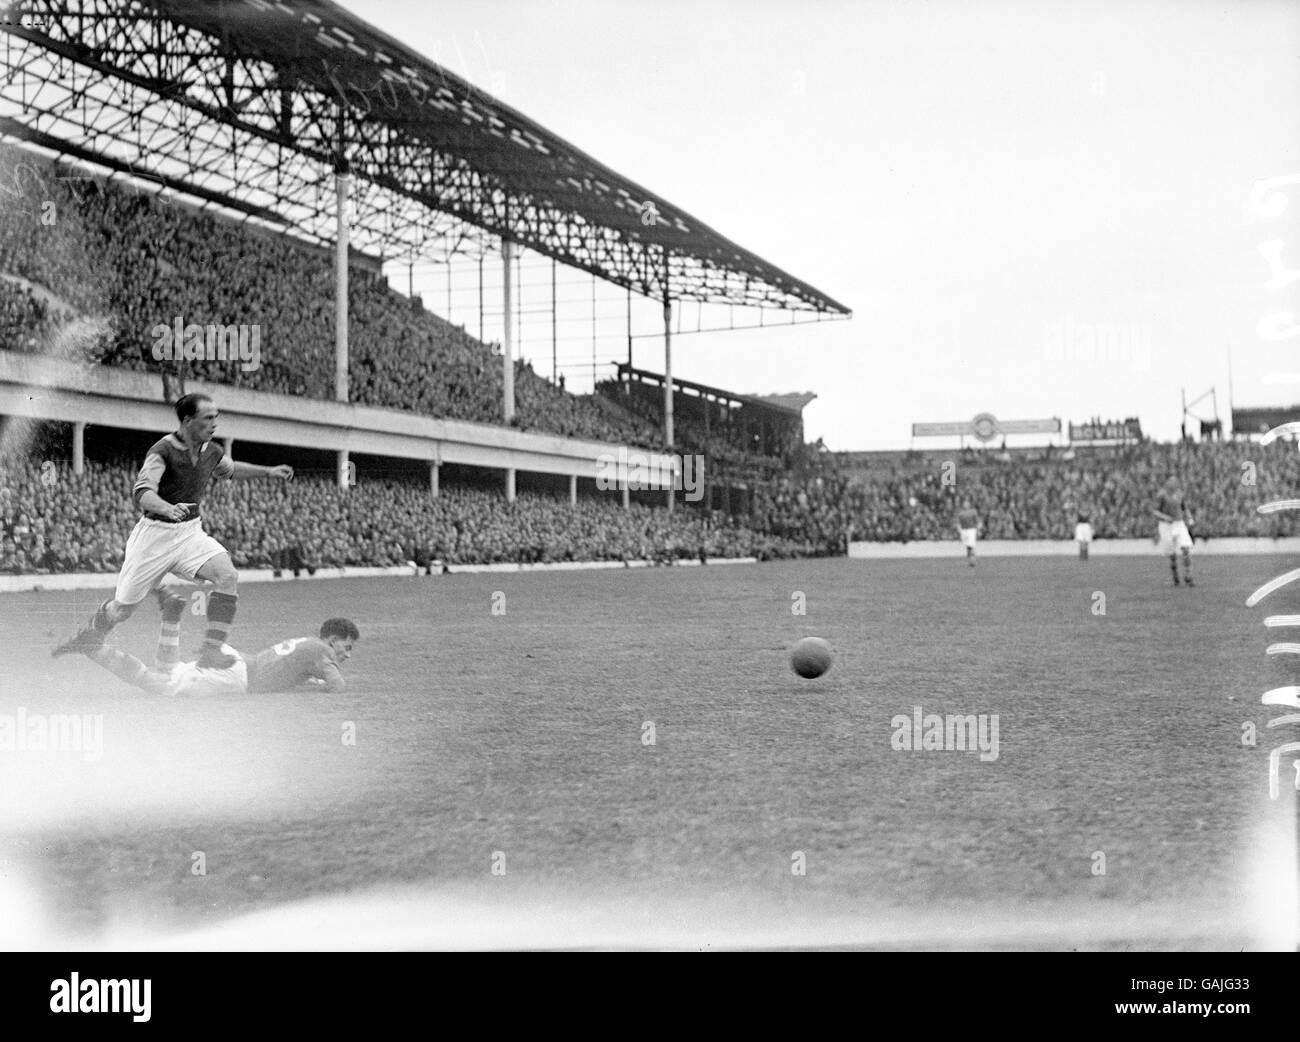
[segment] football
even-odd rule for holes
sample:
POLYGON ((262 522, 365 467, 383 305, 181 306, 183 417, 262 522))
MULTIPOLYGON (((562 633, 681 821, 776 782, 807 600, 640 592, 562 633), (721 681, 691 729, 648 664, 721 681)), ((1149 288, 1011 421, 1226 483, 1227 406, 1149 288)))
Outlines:
POLYGON ((829 642, 817 637, 808 637, 802 639, 795 644, 791 652, 791 666, 795 673, 801 677, 808 679, 816 678, 827 672, 832 665, 833 655, 829 642))

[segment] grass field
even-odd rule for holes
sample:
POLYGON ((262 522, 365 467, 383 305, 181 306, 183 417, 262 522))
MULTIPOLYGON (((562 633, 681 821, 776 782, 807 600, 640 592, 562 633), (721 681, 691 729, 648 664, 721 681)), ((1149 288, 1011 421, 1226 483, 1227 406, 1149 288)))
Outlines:
MULTIPOLYGON (((1295 836, 1288 761, 1280 801, 1268 800, 1268 748, 1297 735, 1266 731, 1260 692, 1290 680, 1265 654, 1264 614, 1298 610, 1286 589, 1254 610, 1243 607, 1249 592, 1289 566, 1281 558, 1199 558, 1196 589, 1170 587, 1167 565, 1152 559, 934 561, 821 561, 623 571, 468 575, 244 586, 232 643, 246 651, 311 631, 326 615, 351 615, 362 630, 346 694, 257 696, 182 703, 139 695, 83 658, 50 660, 47 650, 94 606, 89 592, 7 595, 0 606, 11 649, 0 713, 102 714, 103 756, 26 749, 0 753, 0 946, 351 947, 752 947, 1253 949, 1295 946, 1295 836), (999 753, 894 750, 892 718, 923 713, 998 715, 999 753), (807 633, 827 637, 838 651, 832 672, 813 682, 794 677, 786 662, 789 643, 807 633), (1258 727, 1258 746, 1242 746, 1244 722, 1258 727), (806 616, 791 614, 795 591, 805 594, 806 616)), ((142 657, 151 653, 157 612, 148 604, 113 639, 142 657)), ((182 651, 197 647, 203 619, 186 615, 182 651)))

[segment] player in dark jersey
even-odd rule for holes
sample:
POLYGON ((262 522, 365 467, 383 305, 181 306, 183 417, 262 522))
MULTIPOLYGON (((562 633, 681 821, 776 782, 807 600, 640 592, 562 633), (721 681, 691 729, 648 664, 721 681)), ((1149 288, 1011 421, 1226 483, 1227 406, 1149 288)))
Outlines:
POLYGON ((1154 510, 1158 523, 1156 540, 1161 551, 1169 556, 1174 586, 1180 585, 1178 562, 1179 551, 1183 562, 1183 580, 1188 588, 1194 586, 1192 578, 1191 553, 1193 542, 1190 532, 1193 520, 1176 477, 1170 476, 1157 497, 1154 510))
POLYGON ((977 540, 979 523, 978 515, 969 499, 963 499, 957 515, 957 521, 961 542, 965 548, 968 562, 971 567, 975 567, 975 549, 977 540))
POLYGON ((354 641, 360 639, 359 631, 353 621, 343 618, 330 618, 322 624, 318 638, 301 637, 282 642, 248 657, 248 692, 253 693, 287 691, 304 683, 333 692, 343 691, 346 685, 339 667, 351 657, 354 641))
POLYGON ((268 477, 289 480, 293 469, 285 465, 270 467, 235 462, 211 439, 217 424, 218 411, 211 399, 198 393, 181 397, 174 406, 181 427, 150 447, 132 492, 142 514, 128 541, 113 600, 103 602, 87 627, 52 652, 57 656, 96 647, 113 627, 131 616, 140 602, 160 585, 169 572, 188 579, 212 583, 215 587, 207 599, 207 630, 199 663, 203 668, 230 667, 232 660, 222 649, 236 613, 238 575, 226 549, 201 528, 200 502, 213 478, 246 479, 268 477))
POLYGON ((322 623, 319 638, 297 637, 259 652, 246 659, 228 645, 224 646, 232 661, 229 667, 204 667, 198 662, 180 662, 178 653, 180 621, 187 602, 185 598, 163 590, 157 592, 162 613, 158 644, 153 667, 132 656, 107 646, 101 634, 98 643, 80 648, 90 659, 131 684, 151 694, 173 697, 205 697, 251 693, 289 692, 303 684, 341 693, 346 687, 340 666, 351 657, 354 642, 359 639, 359 631, 351 619, 331 618, 322 623))

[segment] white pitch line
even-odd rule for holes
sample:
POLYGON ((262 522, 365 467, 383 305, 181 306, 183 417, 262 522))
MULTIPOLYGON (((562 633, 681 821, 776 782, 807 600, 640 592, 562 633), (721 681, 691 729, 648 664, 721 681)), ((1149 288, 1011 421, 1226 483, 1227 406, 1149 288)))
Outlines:
POLYGON ((1300 643, 1275 643, 1268 646, 1265 653, 1269 655, 1284 654, 1300 654, 1300 643))
POLYGON ((1300 433, 1300 422, 1288 422, 1272 429, 1262 436, 1259 443, 1266 446, 1284 435, 1295 434, 1300 433))
MULTIPOLYGON (((1279 793, 1279 785, 1280 761, 1283 754, 1295 752, 1300 752, 1300 742, 1293 742, 1276 747, 1270 753, 1270 773, 1269 777, 1270 789, 1270 798, 1274 800, 1278 799, 1279 793)), ((1300 763, 1300 759, 1295 762, 1300 763)))
POLYGON ((1300 615, 1275 615, 1266 617, 1263 624, 1267 627, 1285 627, 1300 626, 1300 615))
POLYGON ((1258 513, 1266 515, 1281 512, 1287 510, 1291 510, 1300 509, 1300 499, 1290 499, 1270 502, 1261 505, 1256 508, 1258 513))
POLYGON ((1286 686, 1273 689, 1264 693, 1261 697, 1262 704, 1269 705, 1283 705, 1300 709, 1300 687, 1294 686, 1286 686))
POLYGON ((1246 607, 1253 607, 1274 591, 1300 577, 1300 569, 1296 569, 1277 577, 1255 591, 1246 602, 1246 607))

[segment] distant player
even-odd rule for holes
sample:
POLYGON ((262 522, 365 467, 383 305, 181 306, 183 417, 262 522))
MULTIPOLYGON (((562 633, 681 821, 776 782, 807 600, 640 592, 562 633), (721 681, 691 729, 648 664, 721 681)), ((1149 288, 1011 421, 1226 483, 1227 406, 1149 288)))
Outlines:
POLYGON ((1183 578, 1188 588, 1194 585, 1191 572, 1191 550, 1193 543, 1189 529, 1193 521, 1176 477, 1169 476, 1157 498, 1154 510, 1158 523, 1157 542, 1161 552, 1168 554, 1175 587, 1180 584, 1178 561, 1180 551, 1183 564, 1183 578))
POLYGON ((1082 562, 1088 560, 1090 544, 1093 540, 1093 530, 1088 512, 1080 511, 1077 515, 1075 530, 1075 539, 1079 549, 1079 558, 1082 562))
POLYGON ((963 499, 957 515, 957 520, 961 543, 965 547, 967 560, 971 567, 975 567, 975 549, 978 533, 979 519, 969 499, 963 499))
POLYGON ((207 601, 207 631, 198 664, 202 668, 227 668, 234 664, 230 654, 222 650, 236 614, 238 575, 225 548, 202 529, 199 504, 212 478, 293 478, 291 466, 267 467, 233 461, 212 439, 219 411, 211 399, 201 394, 186 394, 175 403, 180 429, 156 442, 149 450, 132 491, 142 514, 127 543, 114 598, 102 604, 86 628, 52 651, 55 657, 97 646, 113 627, 131 616, 140 602, 160 585, 167 573, 215 585, 207 601))
POLYGON ((298 637, 258 652, 247 659, 227 644, 222 649, 232 658, 231 666, 211 668, 192 662, 179 662, 179 634, 181 617, 188 602, 184 597, 158 590, 162 618, 153 667, 135 657, 107 646, 103 633, 86 640, 78 650, 125 681, 149 693, 169 697, 205 697, 251 693, 289 692, 305 684, 338 693, 346 688, 340 666, 349 659, 360 632, 350 619, 332 618, 322 623, 319 638, 298 637))

